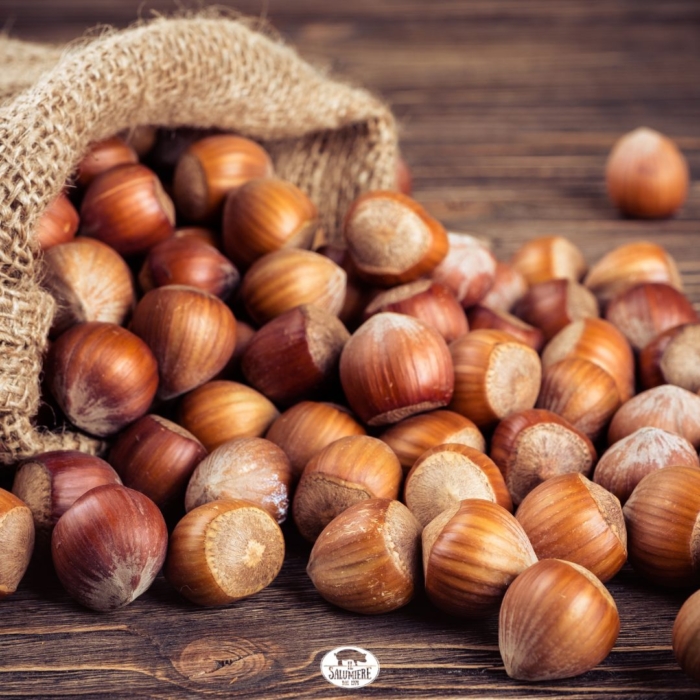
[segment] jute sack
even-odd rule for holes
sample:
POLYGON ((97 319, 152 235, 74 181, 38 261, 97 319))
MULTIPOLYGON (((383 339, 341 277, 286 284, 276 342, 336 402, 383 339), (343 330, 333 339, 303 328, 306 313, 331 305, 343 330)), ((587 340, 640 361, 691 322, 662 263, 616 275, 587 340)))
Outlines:
POLYGON ((277 174, 303 188, 320 208, 322 222, 332 238, 338 234, 339 224, 349 203, 364 190, 395 187, 396 131, 390 109, 368 92, 336 82, 309 65, 282 42, 252 28, 249 22, 225 17, 201 15, 189 18, 157 19, 124 31, 108 33, 65 50, 0 38, 0 462, 7 464, 49 449, 100 450, 101 442, 76 432, 53 433, 37 429, 32 422, 39 409, 42 364, 55 303, 40 287, 41 259, 34 237, 35 224, 47 206, 58 194, 91 143, 142 124, 176 127, 185 125, 229 129, 262 142, 273 157, 277 174))

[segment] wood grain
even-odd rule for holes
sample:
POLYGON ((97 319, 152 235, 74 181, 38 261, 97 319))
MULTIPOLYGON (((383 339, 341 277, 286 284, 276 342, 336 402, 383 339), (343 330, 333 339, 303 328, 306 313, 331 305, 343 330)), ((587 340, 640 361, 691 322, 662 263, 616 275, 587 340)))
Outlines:
MULTIPOLYGON (((700 170, 700 4, 695 0, 502 0, 355 0, 341 3, 316 0, 242 0, 234 5, 243 12, 266 17, 305 57, 379 93, 391 104, 401 123, 403 151, 414 172, 416 197, 452 229, 489 237, 498 255, 506 258, 529 236, 561 233, 574 239, 591 262, 615 245, 641 238, 659 241, 678 259, 690 297, 700 309, 700 181, 692 185, 688 202, 676 218, 658 223, 622 219, 606 200, 603 173, 606 156, 616 137, 643 123, 676 138, 696 175, 700 170)), ((498 652, 496 620, 461 622, 435 611, 423 598, 390 615, 368 619, 337 610, 319 599, 304 572, 308 547, 286 526, 290 549, 280 577, 261 594, 222 609, 199 610, 178 597, 161 577, 141 599, 121 611, 102 616, 79 608, 62 591, 52 574, 36 564, 14 597, 0 602, 0 697, 319 698, 352 697, 329 685, 318 672, 322 656, 343 643, 368 648, 381 662, 377 682, 357 693, 379 698, 593 698, 698 697, 698 686, 680 671, 671 652, 671 625, 686 593, 658 590, 639 580, 628 566, 608 585, 621 610, 622 630, 614 650, 602 665, 577 679, 526 685, 507 678, 498 652)), ((0 21, 15 37, 65 42, 99 22, 123 26, 153 10, 172 11, 173 2, 130 0, 16 0, 0 2, 0 21)))

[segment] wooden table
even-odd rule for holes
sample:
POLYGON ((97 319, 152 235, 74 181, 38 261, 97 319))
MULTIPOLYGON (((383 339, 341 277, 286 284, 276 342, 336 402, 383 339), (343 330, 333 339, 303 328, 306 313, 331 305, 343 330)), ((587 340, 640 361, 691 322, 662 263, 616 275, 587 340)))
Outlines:
MULTIPOLYGON (((341 3, 318 0, 243 0, 235 5, 247 13, 260 14, 263 7, 275 27, 308 58, 384 95, 401 121, 404 153, 414 172, 416 197, 452 229, 490 237, 498 255, 506 257, 531 235, 565 234, 579 244, 590 262, 615 245, 641 238, 656 240, 676 255, 692 300, 700 303, 700 183, 696 181, 681 215, 667 222, 643 222, 621 219, 606 200, 603 173, 606 155, 617 136, 643 123, 675 137, 697 175, 700 171, 700 6, 696 0, 530 0, 355 0, 341 3)), ((279 579, 259 595, 223 609, 201 610, 182 601, 160 577, 150 591, 126 609, 102 616, 74 605, 50 574, 34 569, 15 596, 0 606, 0 697, 187 697, 330 698, 349 697, 319 676, 322 655, 338 645, 357 645, 373 651, 382 666, 377 682, 351 695, 392 698, 509 697, 697 697, 700 688, 677 668, 671 650, 671 625, 685 594, 652 589, 626 568, 608 585, 619 606, 623 629, 611 656, 595 670, 572 680, 537 684, 514 683, 505 674, 498 651, 496 620, 462 623, 435 611, 422 598, 394 614, 366 619, 324 604, 303 572, 308 549, 288 526, 289 552, 279 579)), ((67 41, 98 21, 124 25, 150 8, 171 9, 170 2, 61 0, 6 0, 0 4, 0 21, 18 38, 67 41)))

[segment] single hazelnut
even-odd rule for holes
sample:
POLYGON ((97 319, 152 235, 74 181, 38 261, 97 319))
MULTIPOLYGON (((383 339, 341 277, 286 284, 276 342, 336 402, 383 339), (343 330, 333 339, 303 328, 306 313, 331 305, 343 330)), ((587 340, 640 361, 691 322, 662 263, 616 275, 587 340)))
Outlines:
POLYGON ((73 424, 91 434, 100 437, 114 434, 147 412, 155 396, 158 386, 158 367, 155 357, 148 347, 139 337, 117 325, 99 322, 88 322, 74 326, 59 336, 50 348, 46 364, 46 380, 50 391, 63 412, 73 424))
POLYGON ((481 452, 485 452, 486 446, 484 437, 476 425, 466 417, 452 411, 442 410, 429 411, 431 412, 411 416, 391 426, 379 435, 380 440, 386 442, 399 459, 405 474, 409 472, 419 457, 430 448, 448 443, 465 445, 481 452))
POLYGON ((691 323, 673 327, 659 334, 642 349, 638 357, 638 367, 641 384, 646 389, 665 384, 673 384, 697 394, 700 390, 700 323, 691 323))
POLYGON ((258 593, 272 583, 282 567, 285 551, 284 537, 273 517, 264 509, 248 501, 228 499, 209 502, 188 512, 176 526, 171 535, 164 571, 166 579, 180 594, 197 605, 208 606, 225 605, 258 593))
POLYGON ((526 293, 528 289, 528 284, 524 276, 509 263, 497 260, 493 284, 487 294, 480 300, 481 304, 490 308, 510 312, 516 304, 526 293))
POLYGON ((677 614, 672 631, 672 646, 674 655, 678 663, 685 673, 695 680, 700 680, 700 591, 697 591, 686 600, 677 614))
POLYGON ((174 198, 179 212, 188 220, 199 222, 211 220, 221 211, 226 195, 250 180, 263 177, 270 177, 273 173, 272 161, 267 153, 260 145, 248 139, 228 134, 215 134, 195 141, 188 146, 177 162, 173 179, 174 198))
POLYGON ((367 305, 364 312, 365 319, 381 312, 401 313, 414 317, 435 328, 448 343, 468 332, 469 328, 464 310, 449 289, 443 285, 431 280, 419 280, 378 293, 367 305))
POLYGON ((236 439, 224 443, 215 449, 198 464, 189 481, 185 498, 185 507, 188 512, 211 501, 226 499, 238 499, 252 502, 264 509, 279 523, 283 523, 287 516, 292 475, 291 465, 283 450, 269 440, 254 437, 236 439))
POLYGON ((685 438, 657 427, 642 427, 616 442, 606 450, 596 465, 592 479, 618 498, 622 504, 626 502, 637 485, 647 474, 667 466, 691 466, 700 467, 700 461, 694 447, 685 438))
POLYGON ((35 536, 34 523, 31 510, 21 499, 4 489, 0 489, 0 541, 2 545, 3 555, 0 559, 0 600, 14 593, 28 568, 34 548, 35 536))
POLYGON ((545 559, 533 565, 514 580, 504 597, 499 616, 499 649, 508 675, 516 680, 531 681, 546 681, 577 676, 593 668, 607 657, 617 639, 620 628, 619 614, 613 598, 597 577, 577 564, 555 559, 545 559))
POLYGON ((295 248, 310 249, 319 225, 318 210, 305 193, 293 184, 277 178, 258 178, 247 182, 227 196, 224 207, 223 220, 223 244, 226 254, 236 266, 244 270, 265 254, 284 248, 295 248))
POLYGON ((535 350, 505 332, 489 329, 473 331, 451 343, 449 349, 454 363, 455 387, 449 409, 470 418, 479 428, 491 426, 511 413, 533 407, 540 389, 541 371, 540 360, 535 350))
POLYGON ((561 278, 569 279, 575 282, 581 279, 586 272, 587 266, 583 255, 580 250, 573 242, 561 236, 545 236, 535 238, 522 245, 511 259, 510 264, 524 276, 529 285, 561 278))
POLYGON ((142 164, 120 166, 102 173, 90 185, 84 195, 80 213, 82 234, 96 238, 125 256, 143 253, 158 243, 171 237, 174 231, 175 214, 173 205, 155 174, 142 164))
POLYGON ((245 385, 233 381, 217 380, 208 382, 188 393, 180 401, 178 416, 178 423, 200 440, 209 452, 229 440, 245 437, 261 437, 280 414, 270 401, 257 391, 245 385))
POLYGON ((321 450, 337 439, 354 435, 365 435, 365 430, 345 408, 328 403, 320 403, 309 401, 303 401, 293 406, 279 416, 268 429, 265 437, 280 447, 288 456, 295 480, 300 477, 306 464, 321 450))
POLYGON ((519 574, 538 560, 524 531, 513 515, 496 503, 479 499, 467 499, 453 505, 439 515, 424 528, 422 533, 424 577, 427 596, 434 605, 451 614, 471 618, 485 617, 496 611, 509 585, 519 574))
POLYGON ((388 312, 374 315, 352 335, 343 348, 340 360, 340 379, 349 404, 362 421, 373 426, 394 423, 411 415, 446 406, 452 397, 454 378, 450 353, 442 336, 432 327, 410 316, 388 312))
POLYGON ((516 512, 516 518, 523 528, 539 559, 561 559, 572 562, 584 567, 604 582, 612 578, 627 561, 627 538, 623 514, 619 500, 605 489, 579 473, 567 473, 548 479, 537 486, 525 497, 516 512))
POLYGON ((150 414, 139 419, 118 435, 109 452, 108 461, 120 476, 125 486, 146 494, 162 511, 181 502, 189 479, 196 466, 207 454, 206 450, 196 437, 180 426, 158 415, 150 414))
POLYGON ((232 356, 235 347, 236 321, 231 311, 219 298, 198 289, 181 285, 171 285, 150 290, 139 302, 134 311, 131 323, 131 330, 146 343, 158 361, 159 384, 158 395, 161 399, 171 399, 202 385, 220 372, 232 356))
POLYGON ((84 156, 77 168, 77 182, 85 189, 95 178, 104 172, 119 166, 138 163, 138 153, 123 139, 117 135, 91 145, 89 152, 84 156))
POLYGON ((295 493, 292 510, 294 521, 301 535, 312 543, 328 523, 347 508, 357 502, 372 498, 397 499, 402 478, 402 470, 397 458, 388 446, 380 440, 367 436, 358 435, 341 438, 319 451, 305 467, 295 493))
POLYGON ((340 320, 335 316, 320 308, 310 305, 300 305, 271 320, 256 332, 247 345, 241 360, 242 371, 248 383, 266 396, 277 405, 289 406, 303 399, 317 398, 329 393, 332 388, 338 386, 338 367, 341 353, 350 335, 340 320))
POLYGON ((357 273, 365 280, 372 284, 388 287, 413 281, 430 273, 447 254, 448 242, 445 228, 419 204, 404 194, 387 191, 373 191, 364 194, 354 201, 347 212, 344 223, 344 238, 357 273))
POLYGON ((498 504, 507 510, 512 512, 513 504, 502 475, 495 463, 482 452, 468 446, 457 444, 442 444, 429 449, 418 458, 406 478, 404 486, 404 501, 419 522, 424 527, 442 512, 465 499, 484 499, 498 504))
POLYGON ((328 258, 315 252, 297 249, 282 249, 265 255, 257 260, 244 275, 241 287, 241 296, 246 309, 253 320, 260 325, 301 304, 313 304, 332 314, 337 315, 343 307, 345 297, 347 276, 345 271, 328 258))
POLYGON ((664 135, 654 130, 642 127, 628 133, 616 142, 610 154, 606 167, 606 178, 608 193, 611 200, 624 214, 639 218, 665 218, 671 216, 685 201, 688 189, 689 175, 687 162, 675 143, 664 135))
POLYGON ((498 424, 492 436, 490 457, 502 472, 507 487, 516 505, 520 503, 532 490, 545 481, 562 474, 573 473, 590 474, 597 457, 596 450, 587 435, 559 415, 543 409, 529 409, 510 414, 498 424))
POLYGON ((143 494, 120 485, 111 484, 96 487, 82 495, 64 514, 57 523, 52 534, 52 558, 57 575, 66 591, 81 605, 97 611, 111 611, 129 604, 149 588, 163 565, 167 550, 168 534, 163 516, 155 504, 143 494))
POLYGON ((467 314, 470 330, 491 329, 506 332, 518 340, 539 352, 544 344, 544 336, 541 330, 513 315, 505 311, 497 310, 481 304, 477 304, 469 308, 467 314))
POLYGON ((493 286, 496 273, 496 260, 493 254, 482 240, 468 234, 448 232, 448 238, 449 248, 447 254, 439 265, 433 271, 429 277, 435 281, 447 287, 455 296, 464 308, 468 308, 474 304, 480 302, 493 286))
POLYGON ((68 242, 74 238, 79 226, 79 214, 65 193, 61 193, 45 210, 36 225, 35 235, 40 248, 45 251, 55 245, 68 242))
POLYGON ((364 614, 380 614, 395 610, 409 603, 418 589, 420 573, 420 527, 415 518, 403 504, 395 500, 373 498, 352 505, 330 522, 319 535, 310 554, 307 572, 314 586, 325 600, 346 610, 364 614))
POLYGON ((48 290, 57 301, 57 308, 52 327, 52 335, 58 335, 78 323, 89 321, 99 321, 121 325, 132 311, 136 302, 133 280, 129 267, 121 256, 109 246, 95 239, 80 237, 72 241, 53 246, 44 253, 44 274, 41 285, 48 290))

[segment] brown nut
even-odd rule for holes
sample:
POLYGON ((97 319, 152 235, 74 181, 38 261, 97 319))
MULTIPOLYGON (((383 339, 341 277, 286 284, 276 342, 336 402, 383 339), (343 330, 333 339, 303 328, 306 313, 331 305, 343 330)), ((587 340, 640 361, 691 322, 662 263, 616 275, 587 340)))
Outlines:
POLYGON ((52 295, 58 303, 51 331, 53 335, 58 335, 77 323, 89 321, 99 321, 121 325, 134 308, 136 298, 132 276, 128 266, 121 256, 110 247, 94 239, 80 237, 72 241, 51 247, 44 255, 45 272, 41 283, 52 295))
POLYGON ((161 399, 167 400, 183 394, 203 384, 218 374, 225 366, 231 357, 235 348, 236 322, 231 310, 217 297, 195 288, 179 285, 171 285, 150 290, 137 304, 130 327, 149 347, 158 361, 159 383, 158 394, 161 399))
POLYGON ((101 485, 122 483, 116 471, 105 461, 98 457, 71 450, 44 452, 22 462, 16 472, 12 489, 13 493, 25 503, 31 511, 37 538, 43 543, 48 543, 51 532, 61 516, 69 509, 78 498, 91 489, 101 485))
POLYGON ((688 440, 696 450, 700 447, 700 396, 679 387, 671 385, 663 385, 642 392, 623 405, 614 415, 608 431, 608 441, 610 445, 644 427, 656 427, 681 436, 688 440))
POLYGON ((33 519, 31 511, 24 502, 10 492, 0 489, 0 543, 2 541, 3 555, 0 559, 0 600, 15 592, 29 565, 34 548, 35 532, 33 519))
POLYGON ((158 367, 155 357, 146 344, 134 334, 114 324, 95 322, 88 322, 74 326, 57 338, 49 351, 46 364, 46 380, 50 391, 63 412, 73 424, 91 434, 102 437, 114 434, 147 412, 155 396, 158 386, 158 367))
POLYGON ((181 398, 178 415, 178 423, 198 438, 209 452, 229 440, 245 437, 261 437, 280 414, 270 401, 257 391, 240 383, 223 380, 209 381, 181 398))
POLYGON ((115 136, 93 144, 88 152, 83 158, 77 168, 77 181, 82 187, 86 187, 99 175, 118 166, 138 163, 138 156, 135 150, 121 137, 115 136))
POLYGON ((148 589, 163 565, 167 549, 168 535, 166 525, 160 510, 145 495, 120 485, 103 485, 92 489, 80 497, 57 522, 52 535, 52 558, 57 575, 67 592, 81 605, 97 611, 111 611, 129 604, 148 589))
POLYGON ((230 499, 248 500, 263 508, 279 523, 283 523, 287 516, 292 475, 290 463, 283 450, 269 440, 254 437, 231 440, 219 446, 198 464, 190 479, 185 498, 185 507, 188 512, 210 501, 230 499))
POLYGON ((365 435, 365 430, 346 409, 332 404, 302 401, 281 414, 272 424, 265 435, 266 439, 278 445, 286 454, 290 462, 294 478, 299 479, 305 466, 317 453, 335 440, 353 435, 365 435))
POLYGON ((516 304, 526 293, 528 289, 528 284, 523 275, 507 262, 497 261, 495 271, 494 282, 487 294, 480 300, 481 304, 490 308, 510 312, 516 304))
POLYGON ((143 253, 155 245, 171 237, 174 231, 175 214, 173 205, 156 175, 142 164, 120 166, 102 173, 89 186, 83 199, 80 212, 82 234, 96 238, 125 256, 143 253))
POLYGON ((45 210, 36 225, 35 235, 41 250, 45 251, 55 245, 68 242, 74 238, 79 226, 79 215, 72 203, 65 194, 61 193, 45 210))
POLYGON ((145 494, 159 507, 163 510, 181 503, 189 478, 197 465, 207 455, 206 450, 196 437, 180 426, 158 415, 151 414, 142 417, 119 434, 111 448, 108 459, 123 481, 124 485, 145 494))
POLYGON ((385 312, 371 317, 352 335, 343 348, 340 360, 340 378, 344 392, 350 406, 363 422, 373 426, 395 423, 411 415, 446 406, 452 397, 454 380, 452 362, 448 348, 442 336, 432 327, 407 315, 385 312))
POLYGON ((622 504, 626 502, 636 486, 647 474, 667 466, 693 466, 700 467, 700 461, 694 448, 685 438, 657 427, 642 427, 611 445, 596 464, 593 480, 618 498, 622 504))
POLYGON ((245 500, 218 500, 204 504, 187 513, 177 525, 171 536, 164 572, 166 579, 178 592, 193 603, 204 606, 225 605, 260 592, 275 579, 283 564, 285 549, 284 537, 275 520, 262 508, 245 500))
POLYGON ((666 283, 643 282, 622 292, 611 300, 607 307, 605 317, 623 333, 635 350, 639 351, 661 333, 676 326, 687 323, 694 323, 698 321, 698 315, 690 302, 684 294, 666 283))
POLYGON ((506 671, 511 678, 527 681, 545 681, 577 676, 593 668, 609 654, 617 639, 620 628, 620 619, 614 600, 600 581, 584 568, 574 563, 553 559, 547 559, 536 563, 513 581, 504 598, 499 617, 499 647, 506 671))
POLYGON ((316 541, 310 555, 307 572, 314 586, 325 600, 346 610, 364 614, 378 614, 392 611, 406 605, 413 597, 416 591, 420 574, 420 526, 408 509, 401 503, 394 500, 373 498, 350 506, 327 525, 316 541))
POLYGON ((620 395, 613 377, 598 365, 583 359, 572 357, 552 364, 544 370, 541 389, 536 406, 558 414, 594 441, 605 429, 620 405, 620 395))
POLYGON ((424 569, 426 593, 433 604, 451 614, 473 618, 484 617, 496 611, 509 585, 523 571, 536 562, 537 558, 525 533, 513 515, 497 504, 481 499, 468 499, 455 504, 439 515, 424 528, 422 536, 424 569))
POLYGON ((297 487, 293 502, 293 517, 298 530, 305 539, 313 542, 328 523, 347 508, 357 502, 372 498, 397 499, 403 472, 397 458, 388 446, 380 440, 367 436, 349 436, 335 441, 317 453, 306 466, 297 487))
POLYGON ((686 587, 697 584, 700 579, 700 540, 698 536, 700 515, 700 468, 685 466, 670 466, 651 472, 639 482, 623 509, 628 535, 629 559, 634 569, 655 584, 671 587, 686 587))
POLYGON ((675 658, 685 673, 695 680, 700 680, 700 591, 697 591, 686 600, 676 616, 672 632, 672 645, 675 658))
POLYGON ((441 513, 464 499, 483 499, 497 504, 512 512, 513 503, 500 471, 491 459, 482 452, 468 446, 457 444, 442 444, 429 449, 419 457, 408 474, 404 486, 404 501, 419 522, 424 527, 441 513))
POLYGON ((675 143, 664 135, 654 130, 642 127, 626 134, 616 142, 610 154, 606 167, 607 190, 611 200, 623 213, 640 218, 663 218, 671 216, 685 201, 688 189, 689 175, 687 162, 675 143))
POLYGON ((486 445, 483 435, 471 420, 453 411, 437 410, 409 417, 390 427, 378 437, 388 444, 397 456, 405 473, 409 472, 418 458, 430 448, 448 443, 465 445, 484 453, 486 445))
POLYGON ((580 473, 569 473, 553 477, 540 484, 525 497, 516 512, 516 518, 523 528, 539 559, 561 559, 579 564, 588 570, 604 582, 612 578, 627 561, 627 538, 623 513, 618 499, 602 487, 590 481, 580 473))
POLYGON ((197 222, 210 221, 220 212, 227 194, 252 179, 271 176, 273 172, 272 162, 266 151, 258 144, 248 139, 228 134, 215 134, 196 141, 188 146, 177 162, 173 178, 173 191, 178 210, 186 219, 197 222))
POLYGON ((473 331, 451 343, 449 348, 454 365, 455 387, 449 409, 470 418, 479 428, 490 426, 511 413, 533 407, 540 389, 541 363, 536 351, 507 333, 488 329, 473 331))
POLYGON ((493 434, 491 444, 491 458, 500 469, 516 506, 537 486, 547 480, 565 473, 580 473, 589 475, 596 460, 596 451, 588 436, 559 415, 543 409, 528 409, 510 415, 500 422, 493 434))
POLYGON ((673 327, 665 331, 649 342, 640 352, 638 358, 638 367, 641 384, 646 389, 668 383, 681 387, 697 394, 700 389, 700 323, 692 323, 673 327))
POLYGON ((362 195, 352 203, 346 215, 344 223, 344 239, 358 275, 371 284, 388 287, 413 281, 432 272, 447 254, 448 244, 447 234, 443 226, 436 220, 419 204, 404 194, 388 191, 372 191, 362 195))
POLYGON ((492 309, 484 305, 477 304, 469 308, 467 315, 470 330, 489 329, 498 330, 508 333, 513 337, 539 352, 544 344, 544 337, 542 331, 508 312, 492 309))
POLYGON ((271 320, 256 332, 247 345, 241 360, 241 369, 248 383, 266 396, 277 405, 288 406, 302 400, 322 397, 338 386, 339 378, 338 369, 341 353, 350 336, 346 328, 336 316, 312 305, 300 305, 271 320))
POLYGON ((226 197, 223 218, 223 245, 227 256, 241 269, 245 269, 265 254, 284 248, 295 248, 310 249, 319 225, 317 208, 303 191, 291 183, 275 178, 259 178, 247 182, 226 197))
POLYGON ((245 274, 241 287, 241 296, 246 309, 255 322, 261 325, 289 310, 302 304, 313 304, 336 316, 341 311, 345 299, 347 275, 345 271, 328 258, 312 251, 296 249, 282 249, 265 255, 257 260, 245 274))
POLYGON ((587 266, 583 255, 577 246, 569 240, 561 236, 546 236, 534 238, 522 245, 511 259, 510 264, 525 277, 529 285, 556 279, 569 279, 575 282, 581 279, 587 270, 587 266))
POLYGON ((455 296, 465 309, 482 300, 492 287, 494 283, 496 271, 496 259, 485 243, 477 238, 468 234, 450 232, 448 235, 449 249, 446 256, 430 275, 433 280, 447 287, 455 296))

